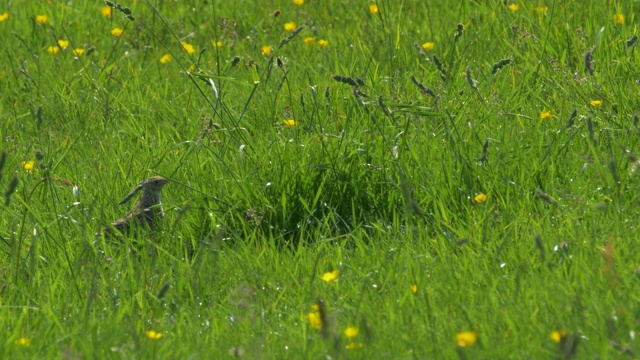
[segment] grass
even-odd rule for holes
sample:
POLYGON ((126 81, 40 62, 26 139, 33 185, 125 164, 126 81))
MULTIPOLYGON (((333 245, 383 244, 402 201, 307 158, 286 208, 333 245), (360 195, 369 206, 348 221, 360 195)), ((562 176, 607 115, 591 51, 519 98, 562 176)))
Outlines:
POLYGON ((308 0, 299 6, 290 1, 188 3, 127 1, 104 17, 95 1, 10 3, 0 10, 4 70, 0 73, 1 148, 6 154, 0 177, 5 202, 0 211, 0 328, 6 329, 0 348, 2 358, 458 358, 636 358, 640 350, 635 338, 639 323, 637 223, 640 203, 638 93, 638 61, 634 39, 640 5, 628 2, 528 2, 478 1, 379 1, 377 14, 364 1, 308 0), (159 174, 173 180, 162 193, 166 215, 160 230, 150 234, 141 229, 115 242, 93 234, 128 210, 116 203, 141 180, 159 174), (297 33, 283 29, 291 20, 303 28, 297 33), (337 281, 323 281, 327 273, 337 274, 337 281), (56 44, 59 39, 70 41, 64 50, 56 44), (358 328, 357 335, 344 335, 347 328, 358 328))

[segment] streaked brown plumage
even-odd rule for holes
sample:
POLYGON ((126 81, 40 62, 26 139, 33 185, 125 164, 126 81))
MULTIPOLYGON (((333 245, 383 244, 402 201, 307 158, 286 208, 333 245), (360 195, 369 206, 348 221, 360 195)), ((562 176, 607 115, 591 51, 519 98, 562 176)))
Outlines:
POLYGON ((170 180, 158 176, 154 176, 139 183, 133 191, 125 196, 118 204, 123 204, 130 200, 137 192, 142 191, 142 194, 132 210, 122 218, 112 223, 110 227, 105 227, 104 231, 105 235, 109 235, 115 232, 114 228, 121 233, 126 235, 131 230, 132 226, 139 226, 149 230, 153 230, 158 219, 164 216, 160 198, 162 189, 170 180))

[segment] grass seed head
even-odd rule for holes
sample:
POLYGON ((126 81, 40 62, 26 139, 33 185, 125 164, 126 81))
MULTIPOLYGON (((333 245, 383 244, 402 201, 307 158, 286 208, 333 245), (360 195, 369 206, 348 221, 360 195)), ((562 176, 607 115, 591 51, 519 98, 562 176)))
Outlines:
POLYGON ((577 108, 574 108, 574 109, 571 114, 570 117, 569 121, 567 125, 567 128, 571 128, 574 124, 577 117, 577 108))
POLYGON ((491 72, 492 75, 496 75, 499 70, 508 65, 511 64, 511 63, 513 59, 512 58, 508 58, 506 59, 502 59, 492 65, 491 72))
POLYGON ((584 52, 585 67, 591 76, 592 75, 594 74, 593 64, 592 53, 594 49, 595 48, 591 48, 590 50, 585 53, 584 52))
POLYGON ((5 197, 5 206, 9 206, 11 199, 11 195, 13 194, 17 187, 19 182, 18 174, 17 170, 14 174, 4 195, 5 197))
POLYGON ((351 86, 357 87, 358 85, 358 83, 354 78, 346 76, 340 75, 332 75, 332 78, 334 81, 350 85, 351 86))
POLYGON ((638 39, 638 36, 634 34, 631 38, 627 40, 625 44, 626 44, 626 48, 629 48, 633 46, 637 43, 638 39))

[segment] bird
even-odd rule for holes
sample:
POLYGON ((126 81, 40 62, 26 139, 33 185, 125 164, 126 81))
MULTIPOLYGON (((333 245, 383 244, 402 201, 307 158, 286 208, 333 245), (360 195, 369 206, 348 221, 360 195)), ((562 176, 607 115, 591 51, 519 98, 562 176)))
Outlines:
POLYGON ((153 231, 159 218, 165 217, 161 203, 161 191, 171 180, 158 176, 154 176, 140 182, 137 186, 118 203, 119 206, 127 202, 137 193, 142 191, 142 193, 132 210, 128 212, 125 216, 110 224, 112 225, 104 228, 104 232, 107 236, 115 234, 115 229, 124 235, 129 233, 133 227, 138 226, 153 231))

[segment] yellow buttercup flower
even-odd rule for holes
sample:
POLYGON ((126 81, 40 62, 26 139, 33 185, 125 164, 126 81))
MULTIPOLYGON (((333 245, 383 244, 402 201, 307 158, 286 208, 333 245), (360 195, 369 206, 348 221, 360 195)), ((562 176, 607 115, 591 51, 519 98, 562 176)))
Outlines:
POLYGON ((77 48, 72 50, 72 54, 75 56, 79 56, 84 55, 85 51, 85 49, 81 48, 77 48))
POLYGON ((421 45, 422 49, 427 50, 425 51, 429 51, 435 48, 435 42, 426 42, 421 45))
POLYGON ((292 21, 284 24, 284 28, 285 30, 290 32, 295 30, 297 27, 296 23, 292 21))
POLYGON ((145 331, 145 333, 148 338, 152 340, 157 340, 161 338, 162 338, 163 334, 159 332, 157 332, 153 330, 147 330, 149 331, 145 331))
POLYGON ((31 342, 31 340, 22 336, 22 337, 14 341, 16 342, 13 342, 17 345, 26 347, 30 346, 31 342))
POLYGON ((542 14, 547 13, 548 9, 548 7, 547 6, 543 6, 541 7, 536 7, 535 10, 538 14, 542 14))
POLYGON ((295 120, 293 119, 289 119, 284 121, 284 126, 287 128, 295 128, 297 124, 295 120))
POLYGON ((60 49, 58 46, 50 46, 47 48, 47 52, 52 55, 57 55, 60 49))
POLYGON ((35 163, 35 161, 34 160, 31 160, 27 161, 23 161, 19 164, 25 169, 23 170, 29 171, 33 170, 35 163))
POLYGON ((58 40, 57 43, 60 48, 64 50, 65 49, 69 46, 70 42, 67 40, 58 40))
POLYGON ((101 12, 103 16, 107 17, 111 17, 112 13, 112 8, 109 6, 104 6, 102 7, 101 8, 101 12))
POLYGON ((594 107, 601 107, 603 103, 603 101, 601 100, 591 100, 590 103, 591 106, 594 107))
POLYGON ((542 120, 546 120, 551 119, 552 116, 552 112, 550 111, 545 111, 540 113, 540 119, 542 120))
POLYGON ((321 315, 319 311, 319 305, 315 304, 311 306, 312 311, 308 313, 307 314, 306 316, 308 321, 311 328, 320 330, 323 326, 321 315))
POLYGON ((349 350, 354 350, 362 347, 364 345, 361 343, 356 343, 352 341, 348 344, 347 344, 345 348, 349 350))
POLYGON ((124 30, 116 27, 116 28, 111 29, 111 35, 117 37, 121 36, 122 35, 124 30))
POLYGON ((337 280, 338 279, 339 271, 340 270, 332 270, 334 271, 324 273, 321 278, 323 281, 328 282, 333 282, 337 280))
POLYGON ((412 284, 411 286, 410 284, 410 289, 412 293, 416 294, 418 290, 417 284, 412 284))
POLYGON ((379 8, 377 4, 373 4, 369 5, 369 12, 372 14, 377 14, 379 12, 379 8))
POLYGON ((45 14, 41 15, 37 15, 36 14, 35 21, 40 24, 45 24, 48 20, 48 16, 45 14))
POLYGON ((488 196, 488 195, 483 193, 479 193, 474 197, 474 201, 477 203, 482 203, 486 201, 488 196))
POLYGON ((304 0, 293 0, 293 2, 295 5, 299 5, 299 6, 304 4, 304 0))
POLYGON ((550 337, 553 342, 559 345, 562 340, 567 334, 568 333, 564 330, 557 330, 551 332, 550 337))
POLYGON ((464 331, 456 334, 456 344, 460 347, 469 347, 475 344, 475 343, 477 339, 477 333, 474 331, 464 331))
POLYGON ((269 46, 266 45, 261 47, 261 53, 266 56, 270 55, 272 51, 272 48, 269 46))
POLYGON ((615 14, 613 17, 614 22, 619 25, 620 25, 624 24, 625 18, 623 14, 615 14))
POLYGON ((308 37, 304 38, 303 42, 308 45, 311 45, 315 43, 315 38, 313 37, 308 37))
POLYGON ((356 337, 359 333, 359 328, 357 327, 348 326, 343 332, 346 337, 350 340, 351 340, 356 337))
POLYGON ((507 6, 509 10, 514 11, 514 12, 519 10, 519 5, 514 3, 513 3, 507 6))
POLYGON ((221 41, 217 41, 216 43, 215 41, 215 46, 218 47, 223 47, 223 42, 221 41))
POLYGON ((159 61, 160 61, 161 64, 165 64, 169 63, 172 59, 172 56, 170 54, 166 54, 162 56, 159 61))
POLYGON ((190 55, 195 53, 196 51, 193 45, 185 42, 181 42, 181 44, 184 50, 190 55))
POLYGON ((192 72, 196 70, 196 65, 192 63, 187 70, 187 71, 191 73, 192 72))
POLYGON ((327 40, 321 39, 322 40, 318 40, 317 44, 322 47, 326 47, 330 44, 329 43, 327 40))
POLYGON ((2 22, 6 21, 9 17, 9 12, 4 12, 6 13, 0 14, 0 22, 2 22))

